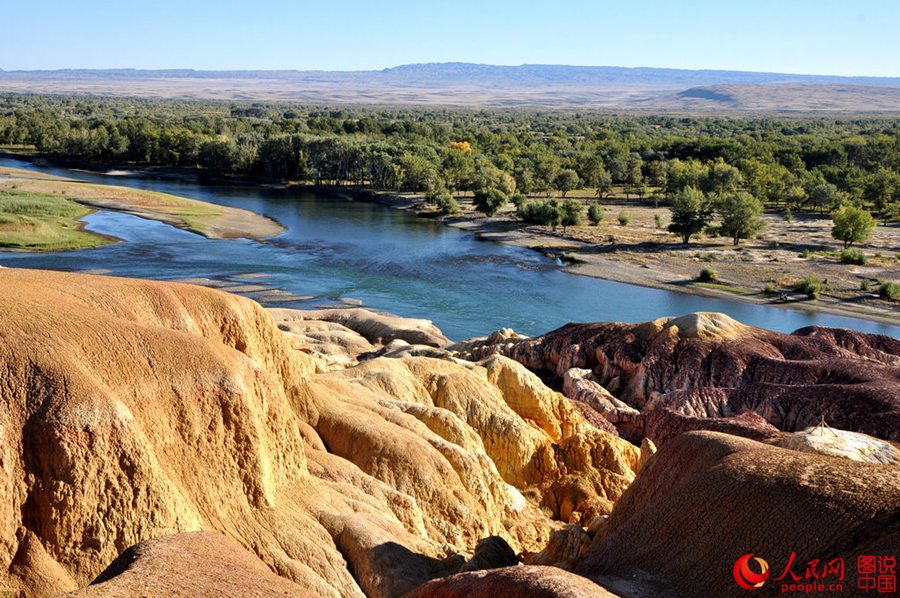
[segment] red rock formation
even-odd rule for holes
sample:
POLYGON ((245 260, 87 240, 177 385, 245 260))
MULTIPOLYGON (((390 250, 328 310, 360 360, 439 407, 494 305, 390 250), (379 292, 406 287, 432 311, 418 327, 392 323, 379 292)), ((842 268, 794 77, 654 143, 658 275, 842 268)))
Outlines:
POLYGON ((734 416, 719 418, 704 418, 692 417, 680 414, 668 408, 648 410, 643 416, 644 431, 645 437, 651 439, 656 445, 661 446, 683 432, 704 430, 717 431, 757 440, 761 440, 780 435, 779 430, 770 424, 758 414, 750 410, 746 410, 734 416))
POLYGON ((744 326, 721 314, 696 314, 640 324, 605 323, 568 325, 540 337, 519 342, 504 352, 532 369, 547 371, 562 379, 570 368, 591 369, 597 382, 622 401, 644 412, 665 406, 682 415, 695 418, 724 418, 751 409, 780 430, 796 431, 824 421, 836 428, 860 432, 884 439, 900 440, 900 341, 884 336, 817 327, 802 329, 790 335, 744 326))
POLYGON ((602 587, 584 578, 554 567, 536 566, 519 566, 468 573, 462 573, 428 583, 408 594, 404 598, 601 598, 615 598, 615 594, 611 594, 602 587))
MULTIPOLYGON (((895 554, 900 543, 900 467, 860 463, 848 459, 786 449, 717 432, 692 432, 680 435, 661 449, 647 464, 617 504, 604 529, 597 534, 590 549, 574 565, 573 571, 591 576, 627 578, 641 570, 662 581, 681 595, 701 597, 743 595, 731 576, 737 558, 751 552, 767 560, 775 577, 782 573, 792 552, 796 552, 799 574, 804 575, 806 563, 813 559, 829 560, 844 556, 849 572, 858 555, 895 554)), ((779 588, 773 579, 758 595, 776 594, 779 588)))

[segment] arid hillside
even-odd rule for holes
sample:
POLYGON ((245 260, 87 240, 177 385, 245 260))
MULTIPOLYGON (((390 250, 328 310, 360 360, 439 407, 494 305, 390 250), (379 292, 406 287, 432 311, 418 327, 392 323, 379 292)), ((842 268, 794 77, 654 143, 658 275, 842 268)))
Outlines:
POLYGON ((371 105, 427 105, 481 108, 502 107, 584 108, 667 112, 703 111, 900 112, 900 78, 826 76, 739 71, 542 65, 501 66, 463 63, 408 64, 388 69, 367 71, 249 71, 149 70, 124 69, 102 70, 0 71, 0 92, 127 96, 132 97, 177 98, 371 105))

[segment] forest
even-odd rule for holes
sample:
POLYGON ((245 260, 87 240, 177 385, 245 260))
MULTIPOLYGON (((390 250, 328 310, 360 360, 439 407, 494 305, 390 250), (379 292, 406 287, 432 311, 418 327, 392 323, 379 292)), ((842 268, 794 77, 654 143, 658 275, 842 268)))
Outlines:
POLYGON ((485 212, 516 198, 566 193, 576 189, 592 189, 600 199, 613 191, 640 198, 653 197, 665 203, 688 187, 709 195, 743 191, 758 199, 770 210, 829 212, 849 203, 869 210, 884 222, 900 221, 900 119, 778 115, 727 117, 679 115, 613 115, 580 111, 475 110, 428 108, 328 108, 288 104, 4 94, 0 96, 0 147, 29 147, 46 158, 92 166, 128 166, 199 169, 203 174, 248 176, 318 185, 363 187, 382 190, 422 192, 447 204, 452 195, 470 191, 485 212))

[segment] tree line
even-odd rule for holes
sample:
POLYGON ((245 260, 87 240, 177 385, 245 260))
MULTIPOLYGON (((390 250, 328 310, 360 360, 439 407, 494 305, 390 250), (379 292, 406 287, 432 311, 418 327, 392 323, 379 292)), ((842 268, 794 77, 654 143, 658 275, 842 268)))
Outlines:
POLYGON ((425 193, 443 209, 452 210, 459 193, 472 192, 476 208, 490 215, 511 200, 521 205, 523 196, 565 195, 576 189, 591 189, 600 199, 614 192, 639 198, 653 196, 663 202, 695 201, 700 193, 706 212, 731 201, 731 210, 756 209, 746 197, 789 214, 802 210, 829 213, 844 205, 865 206, 885 222, 900 221, 900 120, 885 118, 748 118, 653 116, 614 116, 584 112, 548 112, 509 110, 326 108, 285 104, 256 104, 204 101, 155 100, 0 94, 0 145, 33 145, 43 156, 93 165, 129 165, 193 168, 215 175, 238 175, 330 185, 425 193))

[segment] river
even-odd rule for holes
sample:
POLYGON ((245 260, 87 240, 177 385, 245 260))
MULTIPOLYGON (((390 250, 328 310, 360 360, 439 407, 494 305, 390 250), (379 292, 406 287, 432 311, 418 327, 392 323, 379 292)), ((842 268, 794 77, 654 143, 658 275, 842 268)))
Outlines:
POLYGON ((784 332, 810 325, 836 326, 900 337, 900 327, 860 319, 766 306, 654 289, 563 273, 558 262, 530 250, 478 240, 474 235, 401 211, 374 204, 300 192, 245 186, 214 185, 131 176, 112 176, 34 165, 21 161, 0 158, 0 165, 30 169, 89 181, 166 192, 213 203, 244 208, 269 216, 287 228, 283 234, 269 240, 212 240, 164 224, 116 212, 98 211, 84 218, 88 230, 115 236, 125 242, 89 250, 49 253, 0 252, 0 266, 107 272, 114 275, 163 280, 202 278, 262 285, 313 298, 279 305, 302 308, 351 302, 404 316, 432 319, 449 337, 458 340, 508 327, 532 336, 572 321, 642 321, 697 311, 719 311, 745 323, 784 332))

